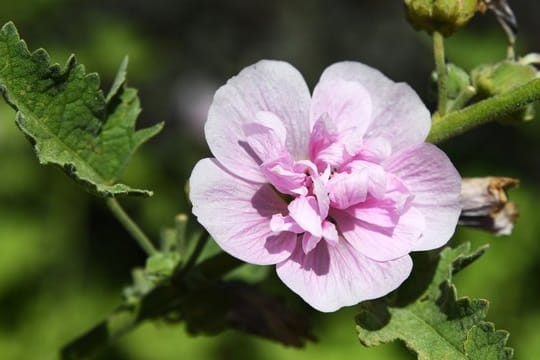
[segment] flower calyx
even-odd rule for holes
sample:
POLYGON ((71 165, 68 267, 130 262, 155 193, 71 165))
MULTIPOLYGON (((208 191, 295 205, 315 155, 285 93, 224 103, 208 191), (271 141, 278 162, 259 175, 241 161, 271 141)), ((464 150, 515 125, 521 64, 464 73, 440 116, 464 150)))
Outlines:
POLYGON ((449 36, 468 23, 468 22, 474 15, 477 12, 480 0, 405 0, 406 14, 408 20, 416 30, 423 30, 431 34, 436 31, 439 32, 445 36, 449 36))

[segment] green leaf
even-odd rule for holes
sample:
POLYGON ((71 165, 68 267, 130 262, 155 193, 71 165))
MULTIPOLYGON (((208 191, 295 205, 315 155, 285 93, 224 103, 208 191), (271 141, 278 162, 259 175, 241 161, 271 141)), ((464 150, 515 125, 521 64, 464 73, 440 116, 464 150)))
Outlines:
POLYGON ((117 76, 106 99, 100 89, 100 83, 98 75, 94 73, 86 74, 84 66, 78 63, 73 55, 69 58, 65 67, 61 68, 58 64, 50 65, 49 55, 42 49, 30 53, 24 41, 20 39, 15 26, 10 22, 3 26, 0 32, 0 90, 8 103, 17 111, 16 123, 33 145, 41 164, 57 164, 71 177, 90 191, 101 196, 137 195, 150 196, 151 192, 147 190, 135 189, 117 182, 125 166, 138 147, 160 131, 162 123, 142 130, 135 130, 136 119, 140 112, 139 100, 135 89, 126 86, 127 58, 122 63, 117 76))
POLYGON ((361 304, 361 310, 356 320, 360 341, 367 346, 374 346, 402 339, 406 346, 417 353, 419 359, 491 359, 504 360, 513 358, 513 350, 505 346, 509 335, 506 331, 495 330, 493 324, 484 321, 489 306, 487 300, 464 298, 457 298, 456 290, 452 283, 452 276, 481 256, 485 252, 486 246, 471 253, 469 244, 465 244, 455 249, 447 248, 442 251, 432 281, 422 295, 413 302, 403 307, 392 306, 385 300, 370 301, 361 304))

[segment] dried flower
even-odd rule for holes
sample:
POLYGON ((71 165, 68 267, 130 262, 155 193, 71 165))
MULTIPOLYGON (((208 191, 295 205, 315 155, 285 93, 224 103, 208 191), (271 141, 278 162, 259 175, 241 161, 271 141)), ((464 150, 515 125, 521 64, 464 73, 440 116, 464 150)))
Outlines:
POLYGON ((509 202, 506 190, 519 184, 517 179, 502 177, 483 177, 481 178, 464 178, 462 184, 461 198, 462 210, 459 221, 460 225, 478 228, 491 232, 498 236, 503 235, 510 235, 517 220, 519 213, 517 206, 513 202, 509 202))

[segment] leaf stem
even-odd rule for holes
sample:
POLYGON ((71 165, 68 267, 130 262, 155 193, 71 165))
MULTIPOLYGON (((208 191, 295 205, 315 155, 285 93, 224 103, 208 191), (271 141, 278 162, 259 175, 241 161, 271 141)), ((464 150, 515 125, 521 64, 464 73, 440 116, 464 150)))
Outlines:
POLYGON ((186 271, 192 268, 195 264, 202 251, 207 243, 209 234, 205 229, 199 237, 197 243, 186 264, 184 267, 185 272, 186 271))
POLYGON ((437 74, 438 92, 438 112, 441 117, 445 115, 447 110, 447 102, 448 98, 447 89, 447 74, 445 60, 444 42, 444 38, 442 34, 437 31, 433 31, 433 47, 436 69, 437 74))
POLYGON ((476 95, 477 91, 476 90, 473 86, 467 86, 466 88, 462 90, 458 96, 449 107, 448 111, 451 112, 462 109, 471 98, 476 95))
POLYGON ((131 218, 125 211, 116 199, 111 197, 107 199, 107 204, 112 212, 118 220, 136 241, 139 245, 148 255, 152 255, 158 252, 150 240, 139 227, 131 218))
POLYGON ((525 106, 540 99, 540 78, 531 81, 524 85, 506 93, 495 96, 479 102, 458 111, 453 112, 443 117, 434 116, 431 130, 426 141, 433 143, 439 143, 449 138, 465 132, 475 127, 496 119, 516 111, 525 106))

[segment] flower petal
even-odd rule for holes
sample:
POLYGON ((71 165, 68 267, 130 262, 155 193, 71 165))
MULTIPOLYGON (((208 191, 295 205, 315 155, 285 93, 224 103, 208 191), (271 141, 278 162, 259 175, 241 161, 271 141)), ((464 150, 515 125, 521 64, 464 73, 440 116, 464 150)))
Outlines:
POLYGON ((273 232, 278 233, 284 231, 292 232, 298 234, 303 233, 306 231, 300 227, 293 218, 288 215, 284 217, 281 213, 277 213, 272 216, 270 223, 270 227, 273 232))
POLYGON ((303 252, 307 254, 308 253, 314 249, 320 241, 322 237, 315 236, 309 233, 310 232, 305 232, 302 237, 302 248, 303 252))
POLYGON ((422 237, 413 249, 415 251, 425 250, 437 248, 445 244, 454 233, 461 209, 459 201, 461 186, 461 177, 446 155, 435 146, 427 143, 408 148, 395 154, 384 163, 385 169, 399 178, 413 195, 412 206, 416 207, 425 216, 426 228, 422 237))
POLYGON ((288 163, 287 159, 278 159, 278 160, 262 164, 261 169, 266 178, 280 193, 292 195, 307 195, 307 190, 305 184, 306 174, 299 172, 295 172, 292 166, 288 163))
POLYGON ((305 255, 301 246, 298 246, 290 258, 277 265, 277 274, 284 283, 301 297, 310 305, 319 311, 328 312, 335 311, 344 306, 351 306, 365 300, 377 298, 385 295, 399 286, 409 275, 412 268, 412 260, 408 255, 392 261, 382 262, 376 262, 360 254, 346 242, 341 240, 336 246, 328 246, 325 241, 320 241, 315 249, 305 255))
POLYGON ((381 226, 372 222, 366 222, 358 219, 345 212, 341 211, 333 214, 339 229, 347 241, 358 251, 364 255, 376 261, 387 261, 403 257, 413 250, 419 241, 422 234, 425 229, 425 222, 423 214, 412 206, 407 212, 400 216, 396 225, 391 227, 387 227, 381 226))
POLYGON ((382 199, 385 195, 387 186, 387 177, 383 167, 378 164, 363 160, 355 160, 343 166, 341 170, 344 172, 350 172, 352 173, 357 172, 368 171, 368 192, 374 197, 378 199, 382 199))
POLYGON ((339 142, 338 130, 327 114, 323 114, 315 123, 311 133, 308 147, 310 160, 314 162, 321 171, 327 167, 328 165, 336 167, 342 163, 347 156, 345 146, 342 142, 339 142))
POLYGON ((382 137, 377 137, 368 139, 363 143, 362 148, 358 156, 360 159, 371 162, 375 163, 379 163, 387 159, 391 155, 392 151, 391 143, 382 137))
POLYGON ((383 200, 371 199, 348 209, 347 212, 356 219, 369 224, 375 225, 378 227, 393 228, 399 221, 399 216, 392 201, 383 200))
POLYGON ((327 188, 332 207, 339 209, 345 209, 360 202, 365 201, 368 195, 368 169, 363 169, 359 171, 354 171, 351 173, 335 173, 328 183, 327 188))
POLYGON ((357 82, 347 81, 340 79, 333 79, 326 81, 320 81, 316 86, 313 92, 310 114, 310 129, 312 129, 316 122, 323 114, 327 114, 330 119, 336 125, 340 135, 345 131, 350 129, 357 128, 362 130, 362 134, 370 124, 371 120, 371 99, 370 95, 362 85, 357 82))
POLYGON ((290 216, 295 220, 297 224, 305 230, 318 237, 322 237, 322 220, 318 208, 317 200, 312 196, 300 196, 293 200, 288 207, 290 216))
POLYGON ((328 221, 324 221, 322 225, 323 227, 323 236, 324 240, 332 246, 336 246, 338 243, 339 239, 339 235, 336 227, 332 222, 328 221))
POLYGON ((197 163, 190 177, 190 199, 193 205, 193 212, 201 223, 224 251, 244 261, 260 265, 274 264, 289 257, 294 248, 297 235, 291 232, 273 233, 270 227, 270 221, 274 214, 286 212, 287 205, 268 184, 264 185, 248 182, 231 174, 224 169, 213 159, 203 159, 197 163))
POLYGON ((431 124, 431 117, 428 110, 413 89, 406 84, 393 82, 379 71, 366 65, 356 62, 341 62, 332 65, 325 70, 321 76, 320 82, 333 81, 337 80, 356 81, 366 88, 371 97, 372 107, 372 117, 371 126, 367 129, 366 138, 372 138, 383 137, 390 142, 394 151, 399 150, 411 145, 422 143, 428 134, 431 124))
MULTIPOLYGON (((330 199, 326 187, 324 183, 326 179, 319 177, 312 177, 313 185, 313 192, 317 199, 319 214, 321 219, 325 219, 327 217, 330 207, 330 199)), ((325 174, 322 175, 325 176, 325 174)))
POLYGON ((256 121, 244 124, 243 128, 247 143, 251 149, 257 156, 258 163, 262 163, 275 160, 281 158, 291 157, 285 147, 286 135, 286 131, 280 119, 272 113, 264 112, 258 112, 256 115, 256 121))
POLYGON ((213 102, 209 110, 208 119, 205 126, 205 135, 211 151, 223 166, 233 173, 246 179, 259 182, 264 182, 264 178, 259 170, 257 162, 246 143, 242 127, 246 123, 253 122, 260 111, 274 113, 282 121, 287 133, 286 148, 295 159, 307 158, 307 147, 309 128, 310 92, 301 74, 291 65, 285 62, 264 60, 242 70, 237 76, 232 78, 216 92, 213 102))

